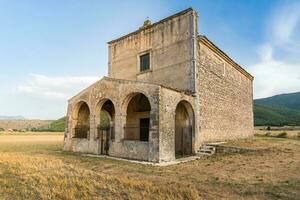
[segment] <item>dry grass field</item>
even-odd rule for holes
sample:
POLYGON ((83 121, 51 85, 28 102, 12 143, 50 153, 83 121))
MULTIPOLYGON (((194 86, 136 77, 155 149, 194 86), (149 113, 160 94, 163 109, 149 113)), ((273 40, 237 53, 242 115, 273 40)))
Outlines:
POLYGON ((258 136, 265 136, 281 138, 300 139, 300 131, 299 129, 291 130, 269 130, 257 129, 259 128, 255 129, 255 135, 258 136))
POLYGON ((0 199, 288 199, 300 199, 300 140, 268 137, 257 137, 232 143, 232 145, 251 147, 261 149, 256 152, 240 154, 220 154, 194 161, 166 167, 156 167, 108 159, 84 157, 74 153, 61 152, 63 134, 25 134, 21 135, 9 134, 0 134, 0 199))

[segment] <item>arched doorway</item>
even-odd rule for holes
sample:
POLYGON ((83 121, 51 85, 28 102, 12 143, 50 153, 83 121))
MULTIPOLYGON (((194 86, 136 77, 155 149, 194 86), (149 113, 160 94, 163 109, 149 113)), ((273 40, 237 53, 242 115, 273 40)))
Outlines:
POLYGON ((125 133, 124 138, 128 140, 131 140, 148 141, 149 139, 150 115, 151 108, 150 103, 148 99, 144 94, 140 93, 136 93, 130 96, 130 100, 127 106, 126 114, 126 124, 124 128, 125 133))
POLYGON ((100 154, 108 154, 110 141, 115 139, 114 125, 115 119, 115 109, 114 105, 111 100, 107 99, 106 99, 99 102, 96 117, 98 120, 97 125, 98 123, 97 130, 97 137, 95 138, 99 139, 100 143, 100 154))
POLYGON ((194 114, 191 104, 186 101, 180 101, 177 105, 175 115, 175 157, 178 158, 184 156, 193 154, 192 153, 192 147, 194 124, 194 114))
POLYGON ((86 102, 80 102, 77 104, 77 108, 75 111, 75 122, 76 122, 74 134, 73 138, 87 138, 89 137, 90 129, 90 125, 89 127, 90 121, 90 110, 86 102))

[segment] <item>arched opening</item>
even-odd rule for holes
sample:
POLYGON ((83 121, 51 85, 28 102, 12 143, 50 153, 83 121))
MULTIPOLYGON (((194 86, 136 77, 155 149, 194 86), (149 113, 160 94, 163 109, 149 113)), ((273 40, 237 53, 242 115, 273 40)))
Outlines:
POLYGON ((115 117, 115 109, 114 105, 111 100, 107 99, 106 99, 99 102, 98 108, 96 116, 96 119, 98 119, 97 136, 96 138, 100 140, 101 145, 100 146, 100 153, 103 154, 108 154, 109 146, 109 141, 115 139, 114 125, 115 117))
MULTIPOLYGON (((115 114, 115 109, 114 105, 111 100, 107 99, 104 99, 106 100, 100 102, 98 108, 99 108, 97 111, 97 115, 96 117, 100 119, 98 123, 98 130, 109 130, 110 134, 110 139, 114 139, 114 133, 113 128, 114 130, 115 114)), ((99 133, 99 131, 97 132, 99 133)), ((98 135, 99 138, 99 134, 98 135)))
POLYGON ((99 112, 101 113, 96 113, 99 115, 100 119, 99 127, 104 128, 108 128, 114 125, 115 108, 114 105, 111 100, 107 99, 103 101, 102 101, 99 103, 101 107, 100 106, 99 112))
POLYGON ((194 114, 191 104, 186 101, 182 101, 177 104, 175 115, 175 157, 178 158, 184 156, 193 154, 192 153, 192 147, 194 124, 194 114))
POLYGON ((131 98, 129 102, 127 107, 126 124, 124 128, 125 130, 125 134, 124 138, 128 140, 133 140, 148 141, 149 139, 150 114, 151 108, 150 103, 148 99, 144 94, 140 93, 135 93, 131 98))
POLYGON ((78 110, 76 118, 76 123, 74 135, 75 138, 87 138, 89 137, 90 127, 89 125, 90 121, 90 110, 88 106, 85 102, 81 102, 76 106, 78 106, 78 110))

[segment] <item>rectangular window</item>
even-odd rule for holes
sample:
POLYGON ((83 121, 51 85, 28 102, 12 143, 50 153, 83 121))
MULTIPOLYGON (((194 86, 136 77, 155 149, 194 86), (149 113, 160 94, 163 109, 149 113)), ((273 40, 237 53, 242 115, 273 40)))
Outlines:
POLYGON ((140 71, 145 71, 150 69, 150 54, 148 53, 146 54, 144 54, 140 56, 140 71))
POLYGON ((148 118, 141 118, 140 121, 140 141, 148 141, 149 139, 149 127, 150 119, 148 118))

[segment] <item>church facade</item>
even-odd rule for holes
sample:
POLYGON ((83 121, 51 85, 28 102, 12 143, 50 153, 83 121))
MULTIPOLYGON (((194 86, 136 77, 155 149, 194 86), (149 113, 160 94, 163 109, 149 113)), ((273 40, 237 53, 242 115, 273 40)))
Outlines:
POLYGON ((108 76, 101 79, 72 98, 68 101, 67 125, 64 142, 64 150, 84 153, 99 154, 158 163, 172 161, 179 157, 195 154, 200 147, 205 143, 231 140, 253 136, 253 77, 239 65, 228 56, 206 37, 198 33, 198 16, 195 10, 190 8, 152 24, 149 20, 145 21, 143 26, 134 32, 130 33, 108 43, 109 53, 108 76))

